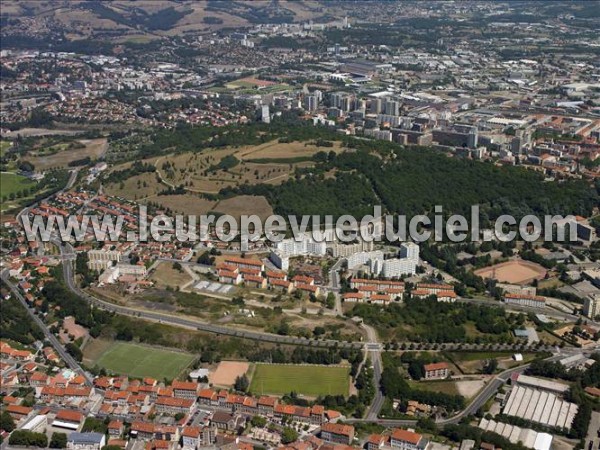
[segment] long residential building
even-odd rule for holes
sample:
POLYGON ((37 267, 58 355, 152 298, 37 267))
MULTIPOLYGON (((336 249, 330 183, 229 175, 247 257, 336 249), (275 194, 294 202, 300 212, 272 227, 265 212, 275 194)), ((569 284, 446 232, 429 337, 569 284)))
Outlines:
POLYGON ((520 294, 510 293, 506 293, 503 298, 505 303, 510 304, 529 307, 538 308, 544 308, 546 305, 546 301, 544 297, 535 295, 520 294))

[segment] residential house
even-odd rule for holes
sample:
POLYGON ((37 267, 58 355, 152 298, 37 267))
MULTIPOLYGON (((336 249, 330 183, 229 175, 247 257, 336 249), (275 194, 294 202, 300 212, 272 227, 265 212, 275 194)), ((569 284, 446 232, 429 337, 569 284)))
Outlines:
POLYGON ((424 365, 425 379, 443 379, 448 377, 449 371, 448 364, 444 362, 440 362, 438 363, 433 363, 424 365))

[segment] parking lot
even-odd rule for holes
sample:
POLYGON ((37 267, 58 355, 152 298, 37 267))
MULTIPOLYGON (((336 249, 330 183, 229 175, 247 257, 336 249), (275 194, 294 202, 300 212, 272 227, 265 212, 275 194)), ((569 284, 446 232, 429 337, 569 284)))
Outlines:
POLYGON ((588 430, 588 434, 586 438, 586 445, 585 450, 600 449, 600 437, 598 436, 600 428, 600 412, 593 411, 592 414, 588 430))
POLYGON ((228 294, 234 289, 234 285, 228 285, 217 282, 202 280, 197 283, 193 288, 197 290, 215 294, 228 294))

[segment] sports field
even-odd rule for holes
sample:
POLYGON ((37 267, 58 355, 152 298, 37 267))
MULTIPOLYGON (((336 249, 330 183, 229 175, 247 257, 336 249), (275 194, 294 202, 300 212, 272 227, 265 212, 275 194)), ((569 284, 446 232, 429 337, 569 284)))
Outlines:
POLYGON ((152 377, 158 379, 166 378, 171 379, 178 377, 185 368, 193 362, 195 356, 188 354, 160 349, 128 343, 118 342, 111 346, 99 357, 95 363, 113 373, 126 375, 137 378, 148 377, 152 377))
POLYGON ((523 285, 531 282, 536 279, 540 280, 544 278, 546 274, 546 270, 541 265, 528 261, 517 259, 475 270, 474 274, 483 278, 491 278, 501 282, 523 285))
POLYGON ((322 395, 348 395, 349 387, 349 367, 337 367, 302 365, 280 365, 256 364, 250 387, 251 392, 258 395, 266 394, 281 395, 289 393, 293 391, 299 394, 311 397, 322 395))

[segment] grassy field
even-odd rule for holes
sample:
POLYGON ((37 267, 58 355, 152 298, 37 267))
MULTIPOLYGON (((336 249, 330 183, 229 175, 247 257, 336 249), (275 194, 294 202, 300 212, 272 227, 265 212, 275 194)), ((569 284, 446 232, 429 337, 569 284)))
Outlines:
POLYGON ((281 395, 294 391, 299 394, 311 397, 322 395, 348 395, 349 387, 349 368, 342 367, 287 365, 256 364, 250 387, 250 391, 258 395, 266 394, 281 395))
POLYGON ((104 368, 111 372, 122 374, 137 378, 148 377, 153 377, 159 379, 167 378, 172 379, 178 377, 186 367, 190 365, 194 359, 193 355, 123 342, 117 342, 106 350, 95 362, 99 366, 104 368))
POLYGON ((3 156, 4 156, 5 152, 7 152, 11 147, 11 142, 7 141, 0 141, 0 157, 3 156))
POLYGON ((213 207, 213 210, 225 214, 230 214, 239 220, 240 215, 250 215, 255 214, 259 216, 262 220, 266 220, 267 217, 273 214, 273 210, 265 197, 261 196, 253 196, 242 195, 223 200, 213 207))
POLYGON ((16 174, 12 173, 2 172, 0 175, 0 191, 2 194, 2 196, 8 196, 12 193, 16 193, 24 189, 34 185, 36 183, 23 176, 16 174))
POLYGON ((150 276, 149 279, 154 282, 158 288, 175 287, 184 285, 193 279, 183 270, 180 271, 173 268, 173 263, 169 262, 161 262, 150 276))
POLYGON ((453 352, 446 354, 464 374, 475 374, 480 372, 487 360, 495 359, 499 362, 498 370, 503 370, 529 362, 536 358, 536 353, 523 353, 524 362, 517 362, 512 359, 514 352, 453 352))
POLYGON ((53 168, 67 168, 70 162, 82 159, 88 157, 92 159, 96 159, 102 156, 108 148, 107 139, 103 138, 97 139, 82 139, 77 142, 83 147, 74 146, 72 149, 69 144, 56 144, 49 149, 45 148, 40 149, 37 156, 28 159, 33 163, 37 170, 47 170, 53 168))
POLYGON ((439 381, 429 381, 423 382, 409 381, 409 385, 414 389, 425 391, 434 392, 439 392, 451 395, 459 395, 460 393, 456 385, 456 382, 443 380, 439 381))

